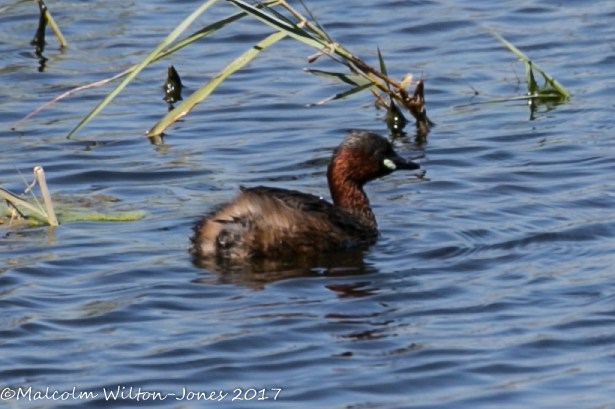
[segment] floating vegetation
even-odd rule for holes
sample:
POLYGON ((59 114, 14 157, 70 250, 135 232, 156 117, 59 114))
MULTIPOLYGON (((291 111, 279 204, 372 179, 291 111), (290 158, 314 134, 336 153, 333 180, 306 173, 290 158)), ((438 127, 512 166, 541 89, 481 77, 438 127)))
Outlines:
POLYGON ((75 221, 134 221, 143 218, 147 213, 143 211, 119 211, 109 212, 110 205, 120 200, 114 197, 103 195, 96 195, 89 197, 72 196, 68 197, 53 194, 53 200, 46 183, 44 171, 41 166, 36 166, 34 170, 35 179, 26 189, 22 195, 30 192, 33 198, 29 201, 7 190, 0 187, 0 197, 4 199, 7 204, 5 213, 8 216, 0 216, 0 224, 37 226, 47 224, 54 227, 59 225, 58 216, 64 223, 75 221), (37 197, 32 193, 32 189, 37 183, 43 200, 44 208, 40 203, 37 197))
POLYGON ((46 107, 75 92, 102 85, 119 78, 124 78, 67 136, 70 137, 94 117, 146 66, 248 15, 254 17, 276 31, 251 47, 175 108, 171 110, 146 133, 148 137, 160 136, 170 125, 187 114, 214 91, 226 78, 249 62, 267 48, 286 37, 317 49, 317 53, 307 58, 312 63, 325 56, 346 67, 349 73, 330 73, 314 70, 306 70, 313 74, 335 78, 354 87, 318 103, 319 104, 343 98, 365 90, 370 90, 376 97, 380 105, 388 109, 396 105, 409 112, 415 117, 419 134, 426 135, 431 124, 426 114, 422 80, 416 83, 414 93, 410 94, 407 90, 410 83, 398 82, 388 77, 382 56, 378 50, 380 70, 375 69, 354 55, 330 37, 306 7, 310 20, 302 15, 283 0, 274 0, 252 5, 240 0, 228 0, 229 3, 239 8, 241 12, 225 18, 200 30, 189 37, 174 43, 193 21, 219 0, 208 0, 198 8, 172 31, 141 63, 111 78, 74 89, 49 102, 16 124, 13 130, 25 120, 46 107))
POLYGON ((34 169, 34 181, 25 189, 24 194, 30 192, 36 205, 32 204, 12 193, 0 187, 0 196, 6 201, 11 220, 27 218, 25 212, 29 212, 36 219, 47 222, 51 226, 58 226, 58 221, 56 217, 52 200, 47 185, 43 168, 37 165, 34 169), (36 197, 32 192, 32 188, 38 183, 45 206, 45 208, 42 207, 36 197))
MULTIPOLYGON (((490 34, 519 58, 524 63, 527 86, 527 91, 526 95, 508 98, 485 101, 466 104, 454 107, 457 108, 480 104, 485 104, 523 100, 527 100, 533 112, 537 104, 549 104, 563 102, 570 98, 571 94, 557 81, 542 70, 524 54, 517 48, 497 33, 490 31, 490 34), (544 78, 544 84, 540 87, 536 81, 534 71, 544 78)), ((478 91, 474 93, 478 96, 478 91)))
POLYGON ((521 60, 524 62, 528 89, 528 94, 527 98, 547 99, 551 99, 555 98, 560 99, 567 99, 571 97, 571 94, 558 82, 539 68, 524 54, 513 45, 495 32, 489 32, 493 36, 512 52, 521 60), (539 88, 534 76, 534 70, 544 77, 545 82, 543 86, 539 88))

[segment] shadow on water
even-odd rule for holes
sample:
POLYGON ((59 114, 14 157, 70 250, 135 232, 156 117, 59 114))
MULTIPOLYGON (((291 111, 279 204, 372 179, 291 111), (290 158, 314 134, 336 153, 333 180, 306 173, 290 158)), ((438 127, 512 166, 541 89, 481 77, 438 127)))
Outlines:
MULTIPOLYGON (((279 281, 288 279, 326 276, 333 277, 359 276, 378 272, 378 269, 364 262, 364 252, 361 248, 345 252, 322 254, 317 256, 280 259, 273 260, 269 259, 238 261, 221 260, 197 258, 193 259, 193 263, 196 267, 204 269, 214 274, 194 280, 195 283, 220 285, 231 284, 247 287, 256 290, 262 289, 267 285, 279 281)), ((360 290, 350 285, 330 289, 348 296, 359 296, 360 290)))

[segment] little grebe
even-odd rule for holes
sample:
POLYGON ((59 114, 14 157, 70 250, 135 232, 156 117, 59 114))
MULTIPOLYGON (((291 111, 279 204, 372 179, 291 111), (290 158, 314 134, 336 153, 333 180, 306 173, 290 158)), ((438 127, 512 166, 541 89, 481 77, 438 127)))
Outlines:
POLYGON ((385 137, 364 130, 352 130, 335 150, 326 174, 334 205, 314 195, 291 190, 260 186, 251 188, 241 187, 241 192, 234 200, 204 217, 194 228, 195 233, 192 239, 192 254, 199 257, 220 257, 226 259, 238 259, 254 257, 275 257, 304 254, 314 254, 374 243, 378 235, 377 223, 363 188, 365 183, 400 169, 413 170, 421 168, 418 164, 404 159, 398 155, 385 137))

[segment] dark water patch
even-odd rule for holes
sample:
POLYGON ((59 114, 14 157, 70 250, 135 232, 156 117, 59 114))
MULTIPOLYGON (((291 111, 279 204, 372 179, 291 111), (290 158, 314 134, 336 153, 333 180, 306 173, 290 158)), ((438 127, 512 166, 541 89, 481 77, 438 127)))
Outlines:
POLYGON ((70 175, 52 178, 49 180, 54 183, 72 185, 79 183, 101 185, 109 184, 110 185, 122 182, 158 182, 162 180, 172 180, 196 176, 202 174, 202 172, 179 171, 178 170, 170 171, 144 172, 137 172, 133 171, 127 172, 103 170, 90 170, 92 171, 80 172, 70 175))
POLYGON ((473 23, 469 21, 457 20, 459 21, 451 20, 443 20, 439 21, 437 20, 424 24, 420 24, 407 27, 401 30, 402 33, 407 35, 424 34, 436 32, 440 32, 457 31, 461 29, 473 26, 473 23))

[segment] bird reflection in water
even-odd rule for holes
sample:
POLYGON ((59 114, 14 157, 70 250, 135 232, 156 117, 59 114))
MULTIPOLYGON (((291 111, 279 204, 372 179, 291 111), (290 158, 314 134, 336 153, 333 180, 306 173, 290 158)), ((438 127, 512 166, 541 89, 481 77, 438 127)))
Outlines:
MULTIPOLYGON (((326 276, 331 277, 338 277, 361 276, 378 272, 374 267, 364 262, 363 249, 354 249, 349 251, 334 253, 328 253, 319 255, 280 259, 260 259, 245 261, 238 261, 195 258, 192 263, 197 267, 208 271, 212 274, 194 280, 195 283, 214 285, 229 284, 239 285, 257 290, 261 289, 270 284, 283 280, 326 276)), ((352 284, 331 284, 326 287, 338 293, 343 297, 348 297, 352 292, 352 284)))

